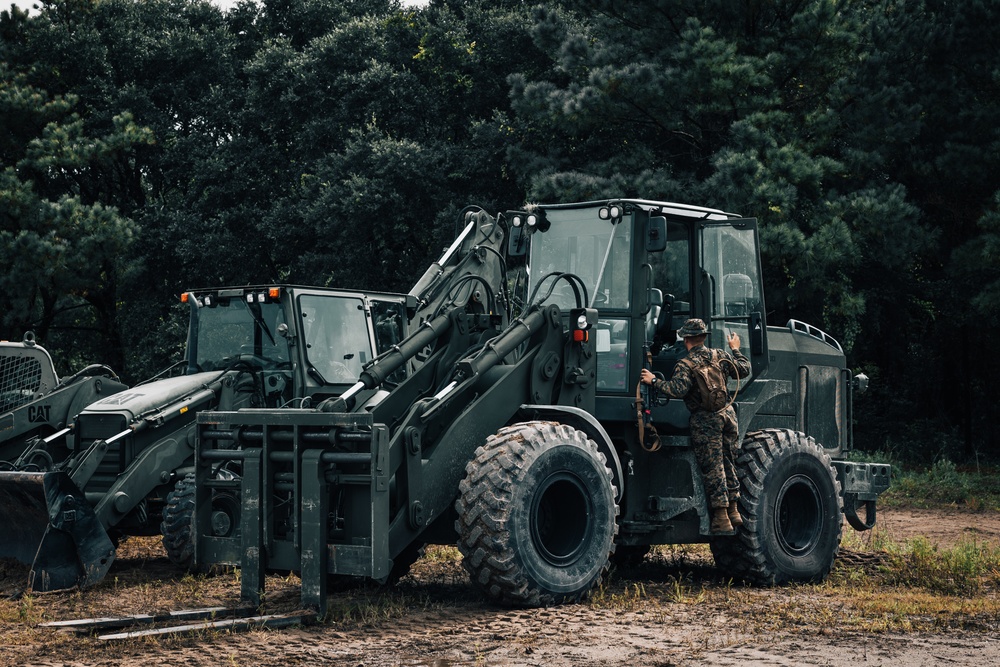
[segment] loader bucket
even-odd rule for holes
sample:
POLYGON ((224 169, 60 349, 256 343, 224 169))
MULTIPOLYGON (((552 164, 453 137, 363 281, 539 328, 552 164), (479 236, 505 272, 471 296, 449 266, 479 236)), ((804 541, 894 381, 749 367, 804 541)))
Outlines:
POLYGON ((12 558, 31 566, 28 581, 28 590, 43 592, 76 587, 84 588, 94 585, 104 577, 115 557, 115 546, 81 491, 65 472, 0 472, 0 524, 3 534, 0 544, 0 557, 12 558))

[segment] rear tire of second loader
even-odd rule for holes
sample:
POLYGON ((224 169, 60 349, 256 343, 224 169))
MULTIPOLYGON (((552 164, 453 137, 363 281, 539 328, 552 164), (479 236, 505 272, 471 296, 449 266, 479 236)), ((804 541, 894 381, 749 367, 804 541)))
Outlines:
POLYGON ((456 507, 459 517, 456 524, 464 566, 474 582, 500 603, 524 606, 543 606, 577 601, 587 596, 607 572, 617 530, 618 507, 610 469, 595 443, 579 430, 553 422, 527 422, 503 428, 476 451, 475 457, 467 466, 456 507))
POLYGON ((194 554, 194 540, 195 479, 193 474, 188 474, 178 480, 173 490, 168 493, 161 524, 162 543, 170 561, 184 568, 190 568, 194 554))
MULTIPOLYGON (((195 477, 193 473, 189 473, 177 481, 174 489, 168 493, 162 516, 161 528, 162 542, 169 560, 175 564, 187 569, 191 567, 194 557, 195 511, 195 477)), ((232 537, 239 534, 240 505, 237 495, 224 491, 213 494, 211 519, 213 535, 220 537, 232 537)))
POLYGON ((814 439, 799 432, 779 428, 747 433, 737 465, 741 486, 739 506, 744 522, 733 537, 712 538, 711 547, 717 566, 725 573, 753 583, 768 585, 781 585, 792 582, 815 582, 826 578, 839 551, 843 520, 840 486, 828 455, 814 439))

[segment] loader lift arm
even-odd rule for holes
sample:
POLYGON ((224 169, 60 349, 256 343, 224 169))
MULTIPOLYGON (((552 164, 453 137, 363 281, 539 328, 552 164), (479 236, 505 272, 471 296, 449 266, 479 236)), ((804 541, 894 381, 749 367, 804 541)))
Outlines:
MULTIPOLYGON (((404 480, 397 504, 400 510, 392 519, 389 530, 389 548, 393 558, 450 510, 470 453, 467 443, 481 443, 510 421, 521 405, 529 403, 592 409, 595 368, 593 354, 589 347, 566 341, 559 307, 554 306, 535 306, 476 352, 456 362, 450 380, 435 394, 413 402, 405 417, 390 429, 389 470, 399 480, 404 480)), ((373 414, 377 421, 392 413, 376 408, 373 414)))
MULTIPOLYGON (((398 370, 419 358, 421 367, 429 365, 435 368, 433 375, 445 373, 450 366, 473 342, 464 334, 471 329, 481 337, 484 331, 494 331, 509 318, 509 297, 506 293, 506 265, 501 251, 505 237, 503 230, 495 220, 477 207, 468 207, 462 214, 465 226, 455 240, 415 283, 409 294, 414 303, 410 316, 421 321, 418 330, 367 364, 356 383, 339 396, 328 399, 317 406, 322 412, 344 412, 353 410, 398 370), (461 335, 452 341, 451 333, 455 318, 460 311, 477 316, 475 321, 463 323, 458 330, 461 335), (432 347, 437 350, 447 346, 452 351, 448 354, 422 359, 425 350, 432 347), (495 294, 495 285, 501 285, 501 294, 495 294)), ((411 389, 395 402, 402 407, 408 405, 419 396, 411 389)), ((410 387, 421 386, 411 382, 410 387)))

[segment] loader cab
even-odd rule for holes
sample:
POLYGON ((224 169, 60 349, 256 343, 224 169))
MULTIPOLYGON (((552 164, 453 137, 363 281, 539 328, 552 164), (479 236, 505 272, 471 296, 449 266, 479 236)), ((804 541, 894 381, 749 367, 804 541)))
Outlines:
POLYGON ((205 373, 223 373, 230 369, 246 374, 253 379, 264 405, 278 406, 292 397, 292 358, 287 340, 280 334, 287 326, 287 315, 284 303, 284 288, 276 286, 201 289, 182 293, 182 300, 190 306, 186 375, 205 373))
MULTIPOLYGON (((687 352, 675 334, 686 319, 698 316, 710 327, 709 346, 723 349, 731 332, 740 334, 743 352, 752 360, 754 378, 767 367, 766 336, 756 221, 718 210, 645 200, 615 200, 578 204, 536 206, 528 212, 535 215, 534 225, 525 225, 519 242, 526 256, 526 298, 556 303, 565 310, 578 305, 580 300, 599 310, 600 319, 596 333, 598 397, 634 396, 645 348, 651 349, 653 369, 669 377, 676 362, 687 352), (586 292, 578 295, 560 275, 564 271, 580 277, 586 292)), ((600 418, 622 417, 620 402, 599 401, 600 418)), ((686 412, 679 412, 679 422, 687 423, 686 412)))
MULTIPOLYGON (((297 342, 298 360, 304 370, 305 394, 317 398, 338 395, 357 381, 363 370, 376 356, 389 350, 406 335, 408 322, 405 295, 321 290, 298 288, 293 300, 297 332, 288 329, 286 337, 297 342)), ((402 367, 386 380, 386 384, 393 385, 406 378, 407 369, 402 367)))
MULTIPOLYGON (((32 332, 26 332, 22 342, 14 342, 0 341, 0 415, 4 415, 24 405, 53 390, 59 381, 51 356, 46 349, 36 343, 32 332)), ((5 416, 0 422, 1 425, 7 421, 5 416)))
POLYGON ((740 335, 742 351, 751 359, 755 378, 767 368, 766 331, 756 221, 729 217, 719 220, 706 217, 691 219, 666 216, 666 247, 664 251, 648 253, 646 259, 652 276, 653 294, 650 315, 647 319, 647 336, 654 354, 654 366, 668 377, 674 363, 687 353, 682 341, 677 339, 676 332, 688 318, 701 318, 708 326, 710 333, 706 345, 726 350, 728 337, 733 333, 740 335), (662 302, 658 308, 655 303, 657 299, 662 302))
POLYGON ((287 343, 277 333, 285 322, 285 313, 282 305, 280 288, 234 288, 184 293, 181 298, 191 305, 191 327, 188 344, 188 374, 223 369, 238 360, 260 369, 288 364, 290 357, 287 343))
MULTIPOLYGON (((191 312, 188 346, 188 374, 239 368, 258 374, 262 382, 267 405, 282 405, 295 398, 337 395, 356 381, 364 365, 399 341, 406 333, 407 321, 406 298, 401 295, 281 285, 197 290, 186 293, 191 312)), ((405 377, 406 368, 399 370, 397 381, 405 377)))

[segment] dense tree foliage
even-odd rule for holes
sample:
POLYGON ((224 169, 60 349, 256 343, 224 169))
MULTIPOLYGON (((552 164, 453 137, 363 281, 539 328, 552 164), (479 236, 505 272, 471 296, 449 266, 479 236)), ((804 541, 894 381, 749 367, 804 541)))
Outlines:
POLYGON ((860 402, 861 432, 869 442, 910 450, 919 441, 938 453, 958 436, 969 455, 976 448, 996 452, 998 443, 991 424, 996 411, 984 398, 999 364, 973 351, 995 346, 997 330, 987 324, 997 313, 989 288, 999 274, 988 236, 996 215, 1000 65, 997 43, 975 28, 995 22, 1000 10, 994 3, 781 1, 775 2, 578 0, 568 9, 534 9, 536 42, 547 45, 557 66, 542 77, 511 77, 519 137, 510 150, 512 162, 530 165, 523 182, 531 197, 546 199, 630 195, 704 202, 757 217, 761 224, 770 324, 782 324, 791 316, 821 325, 843 341, 854 363, 874 375, 876 391, 860 402))
MULTIPOLYGON (((44 340, 66 349, 82 343, 82 355, 107 345, 107 360, 122 365, 116 297, 117 270, 135 235, 137 225, 113 206, 104 195, 130 176, 134 148, 151 140, 149 131, 136 126, 127 111, 111 118, 105 132, 89 133, 82 118, 73 109, 79 105, 73 96, 50 97, 0 62, 0 124, 4 129, 0 158, 0 259, 4 270, 0 275, 0 331, 5 337, 19 339, 22 332, 31 328, 44 340)), ((72 360, 79 363, 80 355, 73 351, 72 360)))
POLYGON ((43 0, 33 16, 13 9, 0 15, 0 231, 3 337, 33 328, 66 368, 96 360, 112 364, 133 382, 172 362, 182 352, 185 314, 174 296, 187 287, 279 281, 404 290, 449 240, 457 211, 472 203, 496 212, 529 201, 568 201, 608 196, 637 196, 705 204, 759 218, 762 234, 769 323, 781 325, 791 316, 822 326, 846 344, 851 365, 874 376, 873 391, 857 404, 861 443, 939 454, 1000 453, 989 389, 1000 365, 989 353, 1000 335, 1000 50, 994 30, 1000 7, 984 0, 785 0, 732 3, 726 0, 567 0, 539 5, 518 0, 432 0, 426 9, 404 9, 394 0, 246 0, 226 13, 203 0, 43 0))

